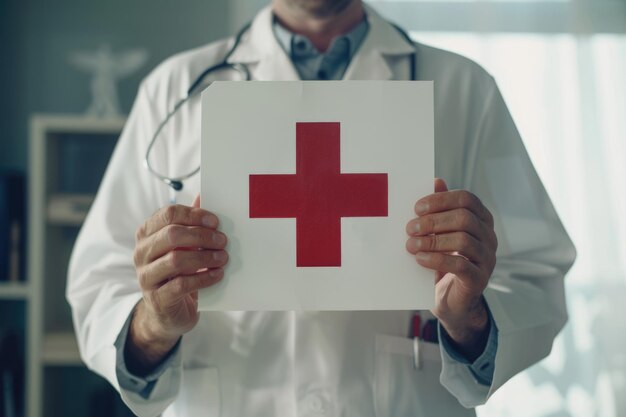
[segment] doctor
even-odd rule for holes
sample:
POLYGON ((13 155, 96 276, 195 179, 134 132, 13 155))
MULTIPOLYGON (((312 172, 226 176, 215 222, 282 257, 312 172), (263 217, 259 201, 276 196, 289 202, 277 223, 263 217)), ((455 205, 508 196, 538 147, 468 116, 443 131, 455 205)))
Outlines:
MULTIPOLYGON (((462 57, 411 41, 359 0, 277 0, 259 13, 227 61, 245 65, 254 80, 343 79, 414 79, 435 80, 436 175, 435 194, 416 197, 415 219, 407 219, 407 249, 418 263, 437 272, 436 307, 432 312, 420 312, 422 324, 434 315, 438 318, 439 343, 421 343, 417 364, 410 335, 415 311, 329 312, 216 312, 197 314, 197 291, 222 279, 227 262, 226 237, 219 230, 219 218, 198 207, 199 176, 191 177, 177 193, 144 170, 142 161, 154 131, 201 71, 222 61, 234 44, 231 38, 169 58, 142 82, 132 111, 76 245, 71 262, 67 289, 83 361, 117 388, 126 404, 138 415, 251 417, 256 416, 474 416, 473 407, 484 403, 507 379, 548 355, 554 338, 567 320, 562 279, 575 259, 575 250, 539 180, 493 78, 474 63, 462 57), (169 204, 174 194, 180 205, 169 204)), ((173 177, 199 165, 200 101, 196 95, 166 125, 150 159, 154 169, 173 177)), ((239 72, 226 68, 211 75, 211 79, 240 79, 239 72)))

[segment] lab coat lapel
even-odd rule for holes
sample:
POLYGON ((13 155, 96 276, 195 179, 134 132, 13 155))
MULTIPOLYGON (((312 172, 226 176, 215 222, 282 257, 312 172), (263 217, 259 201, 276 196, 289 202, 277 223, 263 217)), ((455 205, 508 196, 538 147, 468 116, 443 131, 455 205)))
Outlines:
POLYGON ((400 79, 399 74, 396 74, 388 62, 387 57, 408 55, 414 53, 415 49, 414 45, 410 43, 388 22, 384 19, 372 8, 365 4, 366 13, 369 25, 369 31, 358 52, 353 58, 351 63, 346 72, 344 79, 349 80, 377 80, 400 79))
MULTIPOLYGON (((392 79, 394 75, 383 56, 376 49, 366 50, 363 48, 363 50, 354 56, 344 76, 344 80, 385 80, 392 79)), ((363 47, 366 47, 365 43, 363 47)))
POLYGON ((242 39, 241 43, 230 58, 228 62, 235 63, 242 63, 248 65, 253 80, 299 80, 299 76, 290 59, 285 52, 276 39, 272 29, 273 19, 271 5, 260 11, 254 19, 250 28, 242 39))
POLYGON ((300 78, 291 61, 282 48, 277 43, 275 52, 274 54, 263 57, 255 67, 251 67, 252 78, 258 80, 267 80, 288 81, 299 80, 300 78))

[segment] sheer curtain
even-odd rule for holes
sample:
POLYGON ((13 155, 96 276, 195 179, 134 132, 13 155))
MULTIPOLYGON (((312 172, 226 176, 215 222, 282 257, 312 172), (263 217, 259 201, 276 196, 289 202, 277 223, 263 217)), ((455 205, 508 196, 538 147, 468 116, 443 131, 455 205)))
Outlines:
POLYGON ((483 65, 497 80, 536 167, 578 251, 578 260, 566 280, 570 321, 556 341, 551 355, 504 386, 478 413, 480 417, 592 417, 616 417, 626 415, 626 184, 626 30, 626 4, 600 0, 576 3, 566 1, 501 3, 492 8, 485 2, 422 2, 406 0, 393 2, 383 1, 372 3, 386 16, 403 24, 418 41, 465 55, 483 65), (445 13, 430 21, 427 12, 445 13), (529 24, 516 20, 516 16, 523 16, 529 24), (425 32, 412 18, 428 27, 425 32), (552 14, 548 20, 542 14, 547 10, 552 14), (447 9, 452 20, 444 17, 447 9), (473 11, 473 3, 479 10, 473 11))

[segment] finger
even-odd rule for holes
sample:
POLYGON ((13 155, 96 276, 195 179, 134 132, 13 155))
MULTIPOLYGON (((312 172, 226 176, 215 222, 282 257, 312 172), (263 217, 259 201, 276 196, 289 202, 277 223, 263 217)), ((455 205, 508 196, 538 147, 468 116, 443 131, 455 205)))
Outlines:
POLYGON ((220 281, 224 275, 224 270, 221 268, 215 268, 192 275, 175 277, 156 289, 153 295, 157 299, 161 306, 170 306, 177 303, 186 296, 190 294, 194 295, 198 290, 209 287, 220 281))
POLYGON ((474 213, 466 209, 462 208, 444 212, 425 215, 412 220, 408 222, 406 228, 407 234, 414 236, 425 236, 431 234, 437 234, 459 232, 464 232, 468 233, 481 242, 488 240, 487 231, 486 227, 480 222, 474 213))
POLYGON ((478 294, 482 293, 484 287, 481 278, 481 270, 475 265, 467 259, 461 256, 439 253, 417 252, 416 259, 421 266, 443 273, 451 273, 457 276, 465 283, 467 288, 478 294))
POLYGON ((195 198, 192 204, 192 207, 197 208, 201 207, 200 206, 200 194, 198 194, 195 198))
POLYGON ((152 216, 138 229, 136 237, 138 241, 157 232, 165 226, 175 224, 190 226, 202 226, 212 228, 216 228, 218 224, 218 219, 214 214, 199 208, 180 205, 170 205, 159 210, 152 216))
POLYGON ((483 262, 483 258, 488 252, 480 242, 468 233, 462 232, 444 233, 443 234, 413 237, 407 240, 406 246, 408 251, 413 254, 420 252, 441 252, 448 253, 455 252, 469 259, 473 262, 479 264, 483 262))
POLYGON ((435 178, 435 193, 445 192, 448 191, 448 188, 446 183, 445 180, 444 180, 440 178, 435 178))
POLYGON ((451 191, 442 191, 431 194, 417 201, 415 205, 415 211, 418 216, 422 216, 431 213, 435 213, 453 210, 459 208, 464 208, 473 212, 479 218, 492 226, 493 224, 493 218, 491 214, 478 197, 472 193, 465 190, 455 190, 451 191))
POLYGON ((200 250, 176 250, 170 252, 153 262, 138 269, 138 276, 141 288, 145 290, 156 288, 166 280, 183 275, 194 275, 200 270, 208 268, 209 269, 222 267, 228 262, 228 254, 224 251, 200 250))
POLYGON ((151 262, 171 251, 180 248, 206 249, 217 250, 224 249, 227 243, 227 239, 225 235, 218 231, 204 227, 173 225, 168 225, 152 235, 145 238, 137 244, 135 261, 137 265, 143 265, 151 262))

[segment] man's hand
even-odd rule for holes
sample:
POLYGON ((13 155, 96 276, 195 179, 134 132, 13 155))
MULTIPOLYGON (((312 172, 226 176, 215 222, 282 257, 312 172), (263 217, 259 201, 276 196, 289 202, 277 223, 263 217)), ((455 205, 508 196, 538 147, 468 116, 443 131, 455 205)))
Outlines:
POLYGON ((181 336, 195 326, 199 318, 197 308, 198 290, 213 285, 224 277, 223 266, 227 263, 228 255, 224 249, 227 241, 226 235, 216 230, 219 221, 214 214, 199 208, 199 198, 195 199, 193 207, 178 205, 168 206, 158 211, 137 230, 134 262, 143 297, 135 308, 125 349, 125 356, 128 370, 137 375, 147 374, 161 362, 175 345, 181 336))
POLYGON ((415 206, 415 213, 419 216, 407 224, 407 232, 410 236, 406 245, 408 251, 413 254, 420 265, 436 271, 436 305, 432 312, 438 319, 460 351, 471 361, 475 360, 484 350, 489 330, 487 309, 482 294, 488 283, 496 263, 497 239, 494 230, 493 218, 490 212, 474 194, 463 190, 448 191, 446 184, 442 179, 435 179, 435 193, 418 200, 415 206))

